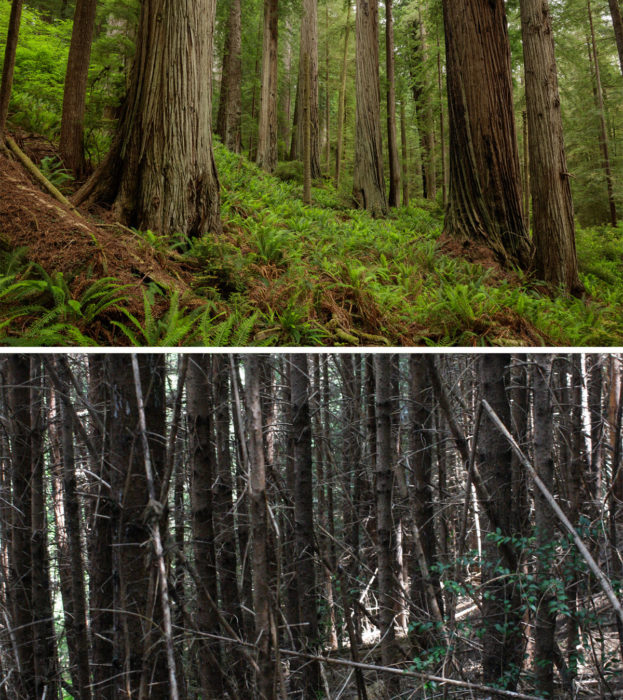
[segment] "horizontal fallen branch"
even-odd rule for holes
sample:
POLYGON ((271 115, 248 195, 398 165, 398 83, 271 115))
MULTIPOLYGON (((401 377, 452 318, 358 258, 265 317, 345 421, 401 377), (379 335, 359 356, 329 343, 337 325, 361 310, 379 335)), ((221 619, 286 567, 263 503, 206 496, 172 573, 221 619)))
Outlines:
MULTIPOLYGON (((322 663, 378 672, 387 673, 404 677, 410 677, 425 681, 458 687, 502 697, 514 698, 518 700, 543 700, 538 696, 525 694, 491 687, 479 684, 413 671, 379 665, 369 664, 336 658, 310 654, 289 649, 278 649, 279 653, 286 656, 292 656, 322 663)), ((201 636, 247 647, 256 648, 254 644, 209 633, 201 632, 201 636)))

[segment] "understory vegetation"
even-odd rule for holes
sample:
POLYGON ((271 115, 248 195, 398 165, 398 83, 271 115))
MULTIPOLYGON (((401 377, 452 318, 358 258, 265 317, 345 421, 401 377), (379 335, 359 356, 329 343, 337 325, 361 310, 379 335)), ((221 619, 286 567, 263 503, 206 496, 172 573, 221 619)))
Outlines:
POLYGON ((221 183, 223 232, 188 241, 170 239, 151 232, 136 232, 137 248, 148 247, 166 265, 168 260, 185 261, 194 269, 192 289, 183 292, 139 279, 130 287, 110 278, 97 280, 78 296, 73 293, 72 279, 31 264, 27 250, 3 252, 0 300, 0 340, 7 344, 38 345, 73 345, 122 344, 164 346, 185 345, 495 345, 548 345, 591 346, 622 344, 623 280, 619 251, 623 248, 623 227, 596 227, 579 231, 578 252, 587 298, 550 297, 519 272, 504 273, 488 259, 479 264, 442 251, 442 211, 422 200, 398 210, 385 220, 375 220, 365 212, 350 209, 347 200, 328 183, 313 189, 314 206, 302 205, 300 184, 278 180, 217 144, 215 152, 221 183), (128 297, 143 296, 140 308, 127 309, 128 297))

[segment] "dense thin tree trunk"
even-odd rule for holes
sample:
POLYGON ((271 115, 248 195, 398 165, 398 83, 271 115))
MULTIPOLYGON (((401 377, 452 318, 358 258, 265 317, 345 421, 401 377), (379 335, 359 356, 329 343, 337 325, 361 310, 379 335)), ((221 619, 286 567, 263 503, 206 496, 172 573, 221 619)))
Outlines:
MULTIPOLYGON (((316 588, 316 579, 314 565, 315 538, 314 533, 312 472, 312 441, 309 402, 310 386, 307 354, 294 354, 290 356, 291 366, 291 379, 293 450, 295 480, 294 505, 296 564, 296 575, 298 599, 301 649, 308 653, 315 653, 318 645, 318 630, 316 588)), ((307 663, 303 668, 304 699, 313 700, 317 697, 320 686, 319 668, 317 663, 307 663)))
POLYGON ((92 665, 93 681, 99 700, 113 700, 114 695, 113 668, 113 612, 114 588, 111 573, 113 569, 113 548, 114 522, 119 514, 115 508, 110 489, 111 480, 109 439, 107 427, 110 420, 111 407, 107 373, 109 365, 107 357, 93 353, 89 358, 89 402, 100 419, 93 421, 91 436, 93 443, 101 452, 101 458, 90 465, 91 471, 99 478, 93 479, 91 495, 93 499, 89 557, 90 629, 92 643, 92 665))
POLYGON ((619 0, 608 0, 613 24, 616 42, 622 74, 623 74, 623 18, 619 2, 619 0))
POLYGON ((84 122, 88 73, 96 15, 97 0, 77 0, 76 5, 64 89, 59 148, 65 167, 73 171, 78 178, 84 175, 86 165, 84 150, 84 122))
POLYGON ((268 172, 272 172, 277 164, 277 128, 278 124, 277 113, 278 73, 278 0, 264 0, 264 15, 261 84, 260 109, 258 132, 258 143, 256 161, 259 166, 268 172))
MULTIPOLYGON (((209 378, 211 374, 211 364, 208 356, 197 356, 190 361, 188 380, 188 418, 192 472, 191 500, 192 504, 192 522, 196 568, 203 585, 197 591, 197 606, 196 619, 199 630, 219 635, 219 627, 214 608, 218 599, 216 559, 214 544, 214 535, 212 486, 216 475, 216 457, 213 446, 213 414, 210 401, 211 389, 209 378)), ((199 649, 198 658, 202 692, 206 698, 223 698, 223 684, 219 646, 213 640, 202 639, 199 649)))
MULTIPOLYGON (((377 557, 379 596, 379 616, 381 639, 381 650, 383 665, 391 666, 397 659, 394 629, 394 612, 396 598, 395 575, 395 536, 392 515, 392 495, 393 473, 391 439, 391 355, 375 355, 375 398, 377 443, 376 460, 377 557)), ((386 677, 386 689, 390 697, 395 697, 401 692, 398 677, 386 677)))
MULTIPOLYGON (((488 684, 500 684, 507 689, 514 690, 517 684, 523 655, 523 640, 520 623, 519 600, 519 591, 513 579, 500 575, 500 565, 512 573, 517 570, 517 561, 514 555, 509 559, 512 550, 500 547, 495 541, 487 539, 483 545, 482 582, 483 590, 482 612, 486 627, 484 636, 482 661, 484 682, 488 684)), ((502 536, 514 535, 512 488, 512 452, 507 441, 493 425, 488 417, 484 416, 482 420, 481 435, 477 447, 477 457, 482 477, 490 495, 490 504, 483 503, 495 518, 496 524, 492 523, 492 530, 499 528, 502 536)), ((510 402, 506 393, 505 377, 510 363, 510 356, 505 354, 480 355, 478 368, 483 398, 487 400, 505 426, 511 424, 510 402)))
POLYGON ((113 204, 116 215, 127 225, 164 234, 173 233, 197 236, 209 231, 220 231, 219 184, 212 152, 211 129, 211 97, 212 53, 215 0, 146 0, 142 3, 134 65, 120 123, 110 152, 102 164, 74 197, 74 204, 99 202, 113 204))
POLYGON ((22 12, 23 0, 13 0, 11 8, 3 65, 2 79, 0 85, 0 143, 4 144, 4 135, 12 87, 16 53, 22 12))
MULTIPOLYGON (((542 592, 538 598, 535 623, 535 653, 534 666, 536 689, 541 696, 554 697, 554 681, 553 666, 556 620, 556 613, 552 605, 554 598, 548 582, 552 575, 553 557, 554 551, 551 545, 555 536, 555 526, 554 513, 539 490, 535 490, 535 517, 537 560, 537 581, 542 592)), ((539 476, 548 490, 553 491, 554 481, 554 465, 552 444, 553 424, 553 410, 550 383, 552 371, 552 357, 548 355, 534 355, 534 460, 539 476)))
MULTIPOLYGON (((74 636, 73 644, 76 650, 76 660, 77 664, 76 675, 78 686, 75 691, 80 700, 90 700, 91 696, 88 634, 87 633, 87 609, 84 567, 81 538, 82 527, 81 510, 77 489, 75 457, 73 416, 63 400, 59 398, 61 429, 61 448, 63 483, 63 506, 71 574, 71 587, 72 615, 71 631, 74 636)), ((64 388, 65 395, 69 396, 70 386, 64 363, 57 362, 55 368, 64 388)))
POLYGON ((531 246, 523 220, 520 170, 513 107, 509 41, 503 0, 444 0, 443 5, 446 36, 448 101, 450 130, 450 193, 444 226, 447 233, 464 241, 467 247, 473 241, 484 243, 503 261, 526 268, 530 265, 531 246))
POLYGON ((591 46, 590 50, 592 57, 596 90, 596 100, 600 123, 600 145, 603 157, 603 165, 606 181, 611 224, 616 228, 617 222, 617 212, 614 194, 614 187, 611 162, 606 123, 603 89, 596 40, 591 4, 590 0, 587 0, 587 8, 590 28, 591 46))
POLYGON ((58 696, 58 665, 50 582, 46 501, 46 485, 44 475, 43 429, 41 373, 39 357, 32 355, 31 360, 31 407, 32 493, 31 554, 33 563, 32 578, 33 633, 36 676, 36 692, 38 697, 44 695, 54 698, 58 696))
POLYGON ((238 154, 241 149, 241 98, 242 71, 241 54, 241 0, 231 0, 224 51, 223 67, 216 132, 226 147, 238 154))
POLYGON ((351 3, 349 2, 347 8, 347 13, 344 34, 344 45, 341 65, 340 84, 338 99, 338 117, 337 132, 336 155, 336 165, 335 182, 336 188, 339 188, 342 171, 343 148, 344 132, 345 110, 347 71, 348 47, 350 32, 350 25, 351 3))
POLYGON ((271 656, 272 639, 268 555, 267 549, 268 539, 268 520, 266 490, 266 476, 262 430, 263 424, 260 400, 259 359, 257 355, 247 355, 246 360, 247 386, 246 384, 249 440, 249 480, 251 525, 253 545, 252 553, 253 567, 253 602, 255 617, 255 637, 258 650, 258 658, 259 672, 257 680, 257 688, 260 700, 273 700, 276 686, 276 671, 271 656))
POLYGON ((380 120, 378 0, 358 0, 356 16, 356 39, 357 49, 356 96, 357 100, 356 113, 355 155, 353 182, 353 199, 357 207, 367 210, 374 216, 384 216, 387 212, 387 200, 385 188, 380 120))
POLYGON ((532 227, 535 255, 536 274, 540 278, 575 295, 584 291, 578 275, 573 206, 570 183, 570 175, 567 170, 551 17, 547 0, 521 0, 521 14, 526 90, 526 102, 529 133, 529 155, 533 218, 532 227))
POLYGON ((385 20, 386 36, 386 51, 387 111, 388 147, 389 167, 389 185, 388 206, 393 207, 398 207, 400 203, 400 169, 398 155, 396 118, 395 58, 394 53, 394 27, 392 9, 392 0, 385 0, 386 16, 385 20))
POLYGON ((12 624, 20 671, 19 683, 23 693, 19 700, 30 700, 36 696, 36 675, 32 621, 33 617, 31 596, 32 584, 32 567, 30 537, 30 530, 32 518, 32 503, 31 480, 32 458, 30 438, 31 428, 30 403, 30 362, 28 356, 15 354, 8 357, 8 376, 10 388, 8 396, 8 404, 12 429, 11 459, 12 473, 12 548, 10 561, 9 582, 12 593, 12 624))

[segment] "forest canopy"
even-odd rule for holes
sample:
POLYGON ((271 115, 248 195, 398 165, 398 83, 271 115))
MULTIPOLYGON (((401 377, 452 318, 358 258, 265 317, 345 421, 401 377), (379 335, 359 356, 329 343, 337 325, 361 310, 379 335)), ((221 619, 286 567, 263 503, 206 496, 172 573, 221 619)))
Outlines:
POLYGON ((331 355, 294 354, 3 355, 0 359, 0 615, 0 699, 141 697, 174 699, 375 698, 493 697, 497 698, 618 697, 623 676, 621 588, 623 584, 622 358, 619 354, 331 355))

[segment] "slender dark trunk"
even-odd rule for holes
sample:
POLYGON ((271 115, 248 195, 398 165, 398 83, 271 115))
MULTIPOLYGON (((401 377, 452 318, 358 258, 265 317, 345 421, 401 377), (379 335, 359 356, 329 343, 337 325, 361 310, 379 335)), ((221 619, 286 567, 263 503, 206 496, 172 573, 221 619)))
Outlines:
POLYGON ((2 79, 0 85, 0 143, 4 144, 4 134, 10 101, 15 63, 15 59, 20 27, 23 0, 13 0, 12 4, 6 43, 3 66, 2 79))

